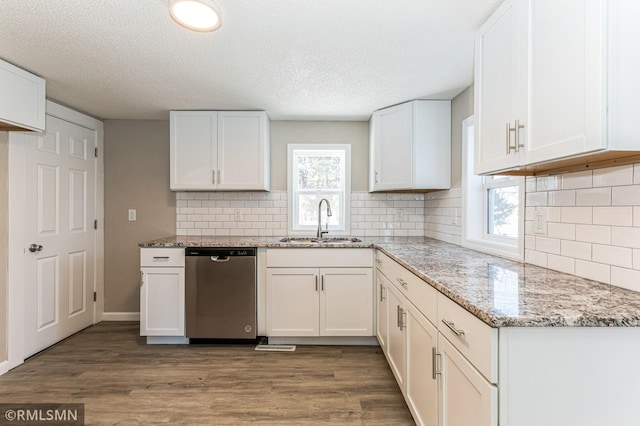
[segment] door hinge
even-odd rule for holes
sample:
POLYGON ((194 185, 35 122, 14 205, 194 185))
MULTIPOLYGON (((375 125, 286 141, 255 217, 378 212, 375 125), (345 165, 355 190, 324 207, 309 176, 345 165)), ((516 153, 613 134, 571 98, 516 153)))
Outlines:
POLYGON ((95 150, 94 153, 96 159, 98 156, 98 147, 95 147, 95 150))
POLYGON ((94 230, 97 230, 98 228, 98 220, 94 220, 94 230))
POLYGON ((97 300, 97 292, 94 292, 93 295, 93 301, 96 302, 97 300))

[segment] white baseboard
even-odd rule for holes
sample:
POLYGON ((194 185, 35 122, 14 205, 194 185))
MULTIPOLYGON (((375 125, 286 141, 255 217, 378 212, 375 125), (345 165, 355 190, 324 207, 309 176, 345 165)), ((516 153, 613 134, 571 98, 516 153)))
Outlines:
POLYGON ((140 321, 140 312, 104 312, 102 320, 105 321, 140 321))
POLYGON ((9 369, 9 365, 8 361, 2 361, 4 362, 0 362, 0 376, 6 373, 9 369))

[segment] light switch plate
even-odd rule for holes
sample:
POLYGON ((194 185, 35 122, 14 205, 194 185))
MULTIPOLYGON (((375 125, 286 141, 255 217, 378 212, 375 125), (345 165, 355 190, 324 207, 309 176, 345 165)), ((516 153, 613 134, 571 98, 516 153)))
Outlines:
POLYGON ((137 214, 136 209, 129 209, 128 212, 128 220, 131 221, 136 221, 137 219, 137 214))
POLYGON ((535 211, 533 228, 535 234, 546 235, 547 233, 547 218, 546 209, 536 209, 535 211))

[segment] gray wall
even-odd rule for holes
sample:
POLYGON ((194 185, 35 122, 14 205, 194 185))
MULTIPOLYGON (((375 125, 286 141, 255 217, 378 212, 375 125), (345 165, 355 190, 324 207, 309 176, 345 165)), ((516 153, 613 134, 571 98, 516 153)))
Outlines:
MULTIPOLYGON (((139 312, 139 254, 137 242, 175 235, 175 195, 169 189, 169 122, 146 120, 106 120, 105 125, 105 158, 105 312, 139 312), (137 209, 137 222, 127 221, 127 211, 130 207, 137 209)), ((367 191, 368 155, 368 122, 332 122, 272 121, 271 126, 271 186, 273 190, 286 190, 287 143, 315 143, 320 144, 343 143, 352 145, 352 191, 367 191)))
POLYGON ((452 188, 461 187, 462 183, 462 121, 474 114, 474 86, 471 85, 452 100, 452 130, 451 134, 452 140, 452 151, 451 184, 452 188))
POLYGON ((368 122, 331 122, 309 121, 272 121, 271 126, 271 190, 287 190, 287 144, 298 143, 327 144, 351 144, 351 168, 351 191, 368 191, 368 122))
POLYGON ((105 210, 105 291, 104 312, 139 312, 139 251, 137 244, 142 241, 175 235, 175 196, 169 189, 169 122, 148 120, 106 120, 104 124, 105 210), (137 222, 128 222, 127 210, 132 208, 137 210, 137 222))

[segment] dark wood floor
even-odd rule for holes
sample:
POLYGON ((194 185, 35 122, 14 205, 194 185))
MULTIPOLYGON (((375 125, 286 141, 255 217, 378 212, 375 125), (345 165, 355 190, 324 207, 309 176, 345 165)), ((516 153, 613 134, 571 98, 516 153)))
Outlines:
POLYGON ((217 425, 251 424, 310 425, 322 424, 409 425, 415 424, 379 347, 298 346, 295 352, 256 352, 253 345, 199 345, 195 346, 155 345, 148 346, 138 334, 138 322, 105 322, 89 328, 32 358, 22 365, 0 377, 0 401, 27 403, 84 403, 86 424, 113 425, 160 424, 217 425))

